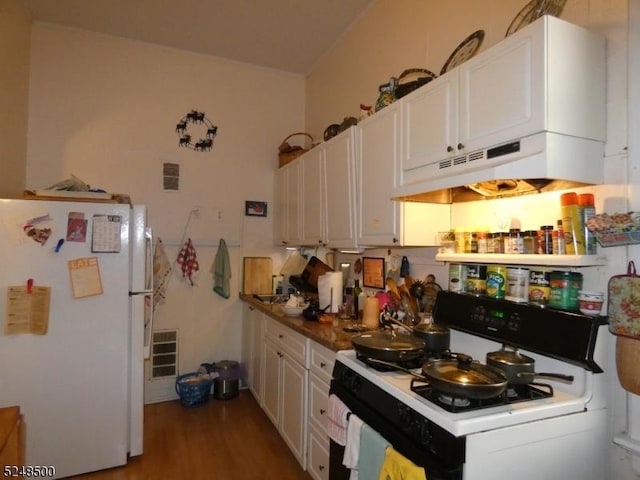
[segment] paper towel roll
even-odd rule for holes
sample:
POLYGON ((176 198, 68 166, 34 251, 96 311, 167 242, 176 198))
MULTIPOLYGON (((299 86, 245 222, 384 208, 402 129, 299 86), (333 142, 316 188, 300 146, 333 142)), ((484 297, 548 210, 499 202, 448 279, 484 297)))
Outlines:
POLYGON ((343 290, 343 276, 342 272, 328 272, 318 277, 318 285, 319 307, 321 310, 330 305, 330 307, 325 311, 328 313, 338 313, 338 307, 342 304, 343 290))

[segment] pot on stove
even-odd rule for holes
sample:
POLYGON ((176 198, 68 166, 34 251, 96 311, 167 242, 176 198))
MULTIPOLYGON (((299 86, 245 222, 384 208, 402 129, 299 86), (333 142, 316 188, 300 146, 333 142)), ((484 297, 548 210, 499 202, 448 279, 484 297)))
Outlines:
POLYGON ((400 326, 409 331, 415 336, 421 339, 425 342, 424 352, 428 353, 440 353, 449 351, 450 345, 450 329, 445 326, 432 323, 434 322, 425 323, 421 323, 412 327, 405 324, 396 319, 386 310, 380 317, 381 324, 387 324, 392 323, 400 326))
POLYGON ((468 355, 459 353, 453 354, 455 358, 451 360, 436 360, 425 363, 422 367, 422 373, 434 389, 456 398, 487 399, 496 397, 504 393, 507 387, 507 377, 502 371, 490 366, 475 361, 468 355))
POLYGON ((378 330, 355 335, 351 338, 351 342, 357 353, 371 359, 386 362, 402 362, 409 361, 421 358, 425 345, 424 341, 411 335, 401 334, 397 334, 393 332, 378 330))
POLYGON ((519 385, 532 383, 538 377, 554 379, 572 382, 575 378, 570 375, 551 373, 535 373, 535 360, 520 353, 515 347, 505 344, 501 350, 488 353, 486 356, 487 365, 491 366, 500 370, 506 375, 509 384, 514 385, 519 385))

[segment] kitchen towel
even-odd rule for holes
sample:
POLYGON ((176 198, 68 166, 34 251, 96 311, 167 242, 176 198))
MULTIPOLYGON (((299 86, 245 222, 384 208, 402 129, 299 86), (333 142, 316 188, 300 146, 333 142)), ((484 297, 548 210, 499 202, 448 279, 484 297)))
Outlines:
POLYGON ((323 309, 330 305, 330 308, 325 311, 328 313, 338 313, 338 307, 342 304, 343 290, 343 274, 340 272, 327 272, 318 277, 318 292, 320 308, 323 309))
POLYGON ((350 475, 349 480, 358 480, 358 462, 360 447, 360 443, 361 429, 363 425, 363 421, 353 413, 349 417, 347 431, 345 449, 343 459, 343 465, 350 469, 350 475))
POLYGON ((330 438, 339 445, 345 446, 346 442, 346 437, 348 425, 348 419, 351 413, 347 406, 335 395, 331 394, 328 401, 327 431, 330 438))
POLYGON ((213 275, 214 285, 212 290, 227 300, 230 296, 230 286, 231 270, 227 246, 225 240, 221 238, 219 242, 218 250, 210 270, 213 275))
POLYGON ((199 265, 197 259, 195 248, 192 243, 191 238, 189 238, 182 247, 177 258, 177 262, 181 267, 183 278, 187 278, 191 286, 195 285, 192 279, 193 273, 199 271, 199 265))
POLYGON ((365 423, 361 427, 360 449, 357 468, 359 478, 363 480, 378 479, 381 468, 385 458, 387 447, 390 446, 389 442, 376 431, 365 423))
POLYGON ((166 296, 166 291, 172 269, 171 265, 166 254, 162 240, 158 238, 154 251, 153 260, 153 281, 154 297, 153 306, 154 310, 159 303, 164 303, 166 296))
POLYGON ((392 447, 388 447, 386 451, 385 458, 381 468, 378 480, 426 480, 425 469, 416 465, 397 451, 392 447))

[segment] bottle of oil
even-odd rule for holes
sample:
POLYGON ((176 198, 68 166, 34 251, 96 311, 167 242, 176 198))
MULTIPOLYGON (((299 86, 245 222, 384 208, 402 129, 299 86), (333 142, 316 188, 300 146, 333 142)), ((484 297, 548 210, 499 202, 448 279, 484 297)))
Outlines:
POLYGON ((569 192, 561 195, 561 205, 562 219, 565 235, 566 253, 572 255, 585 255, 584 225, 580 210, 578 199, 578 195, 574 192, 569 192))

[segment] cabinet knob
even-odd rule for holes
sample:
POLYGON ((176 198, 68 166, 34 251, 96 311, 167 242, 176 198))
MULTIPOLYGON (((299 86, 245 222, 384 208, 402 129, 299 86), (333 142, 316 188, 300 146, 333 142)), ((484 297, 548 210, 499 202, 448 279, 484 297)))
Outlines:
POLYGON ((325 469, 324 465, 319 465, 318 468, 321 472, 322 471, 325 469))
POLYGON ((324 409, 320 409, 320 415, 324 415, 325 411, 324 409))
POLYGON ((320 362, 320 367, 323 368, 327 365, 326 364, 325 362, 320 362))
POLYGON ((447 146, 447 152, 451 153, 454 150, 452 146, 447 146))
POLYGON ((278 337, 279 338, 281 339, 285 337, 284 336, 283 334, 279 334, 278 337))
POLYGON ((392 241, 394 244, 397 243, 398 243, 398 239, 397 238, 393 238, 392 241))
POLYGON ((458 150, 462 150, 464 149, 464 145, 462 143, 458 143, 457 148, 458 150))

